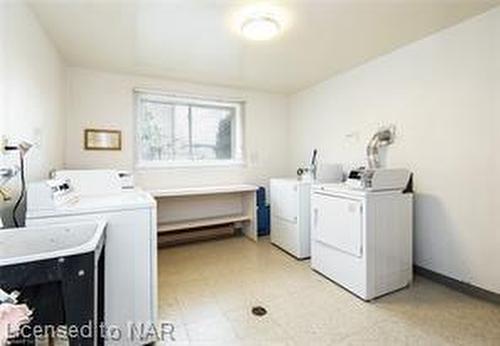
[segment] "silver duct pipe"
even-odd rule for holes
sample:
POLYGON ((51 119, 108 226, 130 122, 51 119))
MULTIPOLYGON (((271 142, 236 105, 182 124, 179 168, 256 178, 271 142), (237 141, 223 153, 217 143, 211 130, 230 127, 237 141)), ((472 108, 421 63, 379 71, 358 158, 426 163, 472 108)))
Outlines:
POLYGON ((395 130, 394 125, 389 127, 383 128, 376 132, 369 142, 367 146, 366 154, 367 153, 368 168, 373 169, 380 168, 379 148, 390 145, 394 142, 395 130))

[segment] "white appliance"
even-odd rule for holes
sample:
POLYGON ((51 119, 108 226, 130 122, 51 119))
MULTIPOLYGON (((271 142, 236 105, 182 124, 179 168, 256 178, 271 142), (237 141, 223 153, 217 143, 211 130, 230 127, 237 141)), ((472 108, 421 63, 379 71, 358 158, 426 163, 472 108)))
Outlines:
POLYGON ((86 171, 59 171, 54 174, 55 180, 29 184, 26 224, 32 226, 90 220, 103 220, 107 222, 105 253, 105 324, 108 329, 114 326, 121 328, 123 338, 115 341, 108 339, 105 344, 138 345, 153 342, 152 335, 147 335, 146 339, 129 338, 130 323, 143 323, 147 326, 156 322, 157 306, 157 243, 156 202, 149 194, 139 189, 129 189, 129 179, 125 187, 120 182, 120 173, 112 170, 90 170, 86 171))
POLYGON ((271 220, 271 228, 270 237, 272 243, 299 259, 310 258, 310 201, 311 181, 302 181, 292 178, 288 179, 284 178, 282 179, 270 179, 271 220))
POLYGON ((316 181, 324 183, 332 183, 341 182, 344 178, 343 174, 344 174, 342 165, 337 163, 331 164, 333 163, 325 163, 321 162, 317 165, 316 172, 316 181))
POLYGON ((346 183, 351 188, 373 191, 394 190, 403 189, 411 182, 411 173, 405 169, 384 169, 378 168, 374 169, 370 169, 360 168, 362 169, 350 170, 346 183))
POLYGON ((311 201, 311 267, 366 301, 407 286, 412 281, 412 208, 413 198, 411 193, 403 193, 405 186, 392 186, 393 190, 375 191, 351 187, 345 183, 317 185, 313 187, 311 201))

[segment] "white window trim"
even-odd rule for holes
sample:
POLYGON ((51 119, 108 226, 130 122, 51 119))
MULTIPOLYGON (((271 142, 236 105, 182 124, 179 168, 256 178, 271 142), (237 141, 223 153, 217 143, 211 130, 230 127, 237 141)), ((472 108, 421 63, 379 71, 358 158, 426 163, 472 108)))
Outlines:
POLYGON ((244 117, 245 101, 239 100, 223 100, 217 97, 211 97, 171 93, 138 89, 134 89, 135 112, 134 115, 134 153, 135 168, 139 170, 156 169, 181 168, 218 167, 229 167, 246 166, 244 141, 244 117), (233 134, 234 136, 233 140, 234 159, 226 160, 205 160, 193 161, 189 160, 169 161, 144 161, 140 160, 139 149, 138 114, 139 115, 140 100, 145 100, 176 103, 184 103, 192 105, 228 107, 235 109, 236 129, 233 134))

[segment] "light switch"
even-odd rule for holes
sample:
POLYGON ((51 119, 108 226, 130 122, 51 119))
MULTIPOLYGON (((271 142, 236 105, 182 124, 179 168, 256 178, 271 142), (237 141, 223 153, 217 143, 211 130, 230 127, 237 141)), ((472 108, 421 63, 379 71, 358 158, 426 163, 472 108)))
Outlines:
POLYGON ((34 147, 39 148, 40 148, 42 141, 43 135, 43 131, 40 127, 36 127, 35 129, 34 127, 33 133, 32 140, 34 147))

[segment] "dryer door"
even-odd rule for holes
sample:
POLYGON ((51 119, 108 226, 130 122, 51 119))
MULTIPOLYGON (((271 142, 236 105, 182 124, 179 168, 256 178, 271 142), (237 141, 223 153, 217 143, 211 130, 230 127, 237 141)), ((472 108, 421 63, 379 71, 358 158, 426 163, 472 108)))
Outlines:
POLYGON ((319 242, 343 252, 361 258, 363 249, 363 204, 362 200, 348 198, 320 193, 314 193, 312 197, 312 234, 313 240, 319 242))

